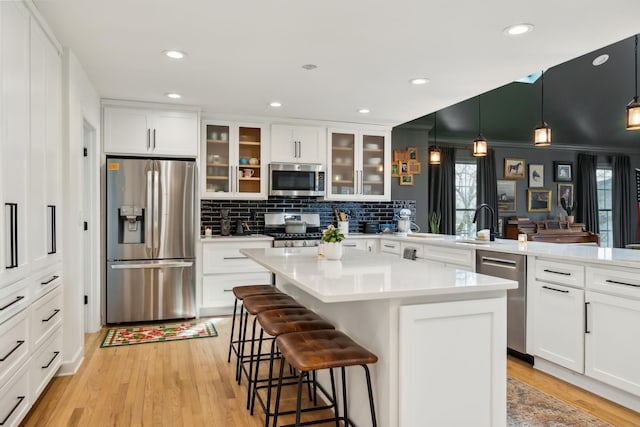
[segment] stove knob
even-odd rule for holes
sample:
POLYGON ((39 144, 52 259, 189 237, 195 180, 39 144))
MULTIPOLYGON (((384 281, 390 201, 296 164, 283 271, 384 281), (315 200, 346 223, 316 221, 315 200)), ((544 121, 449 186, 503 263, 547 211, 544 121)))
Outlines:
POLYGON ((292 242, 288 241, 286 242, 285 243, 285 247, 290 247, 292 246, 292 242))
POLYGON ((307 245, 307 241, 303 241, 302 244, 302 246, 306 247, 307 245))

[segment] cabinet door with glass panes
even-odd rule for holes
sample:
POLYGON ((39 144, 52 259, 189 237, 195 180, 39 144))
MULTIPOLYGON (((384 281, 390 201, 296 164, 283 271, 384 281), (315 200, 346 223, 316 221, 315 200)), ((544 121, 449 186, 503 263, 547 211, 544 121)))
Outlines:
POLYGON ((202 188, 202 196, 208 198, 241 198, 266 199, 266 166, 263 161, 265 157, 264 128, 260 125, 243 125, 234 123, 212 122, 205 122, 203 126, 204 148, 204 166, 202 170, 203 179, 202 188))
POLYGON ((326 198, 336 200, 390 200, 390 171, 384 166, 390 164, 390 137, 388 132, 351 131, 335 130, 329 130, 329 144, 328 185, 326 198))

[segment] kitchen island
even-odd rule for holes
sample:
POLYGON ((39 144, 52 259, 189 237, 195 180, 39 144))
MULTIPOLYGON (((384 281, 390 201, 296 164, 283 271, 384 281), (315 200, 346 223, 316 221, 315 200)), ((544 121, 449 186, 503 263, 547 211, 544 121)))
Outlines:
MULTIPOLYGON (((315 248, 267 248, 263 249, 245 249, 241 252, 276 275, 278 287, 335 324, 338 328, 376 354, 380 358, 372 370, 378 425, 408 427, 430 425, 465 426, 506 426, 506 290, 516 288, 517 282, 473 273, 436 263, 428 264, 417 263, 388 254, 346 249, 340 261, 326 260, 317 256, 315 248)), ((350 417, 359 425, 369 425, 369 419, 365 385, 360 371, 349 372, 350 417)))

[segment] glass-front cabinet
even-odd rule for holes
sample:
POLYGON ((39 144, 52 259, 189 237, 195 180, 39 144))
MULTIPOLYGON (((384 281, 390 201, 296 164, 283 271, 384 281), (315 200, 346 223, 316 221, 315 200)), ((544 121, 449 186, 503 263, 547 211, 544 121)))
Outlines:
POLYGON ((204 142, 203 153, 203 166, 201 172, 203 179, 201 184, 202 196, 206 198, 226 198, 267 199, 266 191, 267 169, 264 163, 266 150, 264 138, 264 127, 260 125, 248 125, 242 124, 204 121, 202 132, 204 142))
POLYGON ((329 129, 329 144, 327 174, 327 199, 338 200, 390 200, 390 133, 373 131, 354 131, 334 129, 329 129))

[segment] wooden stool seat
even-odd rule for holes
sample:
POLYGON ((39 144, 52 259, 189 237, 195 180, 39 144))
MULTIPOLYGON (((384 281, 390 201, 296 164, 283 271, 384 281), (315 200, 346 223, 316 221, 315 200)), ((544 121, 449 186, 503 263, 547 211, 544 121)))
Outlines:
POLYGON ((244 298, 243 302, 244 308, 247 312, 253 315, 256 315, 264 311, 280 308, 285 308, 304 307, 290 296, 281 293, 279 294, 257 295, 244 298))
POLYGON ((241 286, 235 286, 232 290, 236 299, 241 300, 249 296, 277 293, 282 293, 273 285, 243 285, 241 286))
POLYGON ((334 330, 315 330, 285 334, 277 337, 276 344, 285 359, 296 369, 306 371, 358 365, 363 365, 376 363, 378 359, 376 355, 356 343, 344 333, 334 330))
POLYGON ((281 309, 274 309, 261 312, 257 316, 258 321, 266 333, 272 336, 276 336, 289 333, 315 330, 336 329, 333 325, 312 311, 305 308, 285 308, 281 309))

